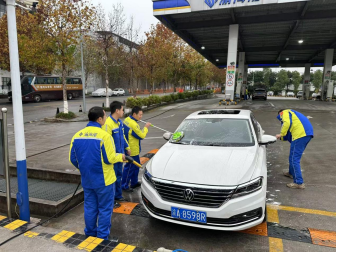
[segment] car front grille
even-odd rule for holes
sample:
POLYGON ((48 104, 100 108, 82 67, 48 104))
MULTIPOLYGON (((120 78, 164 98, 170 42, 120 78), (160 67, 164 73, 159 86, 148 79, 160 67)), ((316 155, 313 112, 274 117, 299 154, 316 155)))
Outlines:
POLYGON ((152 182, 155 188, 163 200, 171 202, 203 207, 215 208, 219 207, 229 200, 235 189, 225 189, 207 188, 174 183, 165 182, 161 180, 156 179, 152 179, 152 182), (186 198, 186 191, 193 191, 193 199, 186 198))
MULTIPOLYGON (((207 217, 207 225, 210 226, 233 227, 246 224, 252 222, 261 218, 263 214, 263 212, 262 208, 258 208, 251 211, 243 213, 233 216, 229 218, 217 218, 207 217)), ((175 220, 173 219, 176 219, 171 217, 171 211, 167 210, 164 210, 156 207, 142 194, 143 203, 148 209, 151 212, 156 215, 170 219, 175 220)), ((192 223, 197 223, 192 221, 180 220, 181 222, 192 223)))

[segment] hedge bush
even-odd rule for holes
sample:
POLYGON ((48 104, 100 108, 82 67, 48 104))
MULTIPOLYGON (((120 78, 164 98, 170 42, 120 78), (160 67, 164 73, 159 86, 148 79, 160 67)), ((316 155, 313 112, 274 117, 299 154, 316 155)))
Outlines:
POLYGON ((70 111, 67 113, 61 112, 56 115, 56 118, 65 119, 72 119, 76 118, 76 117, 75 113, 74 113, 70 111))
POLYGON ((161 100, 163 102, 164 102, 168 103, 172 101, 172 96, 168 95, 166 95, 162 97, 161 100))
POLYGON ((200 91, 186 92, 167 95, 161 97, 156 95, 148 96, 150 97, 141 98, 137 98, 129 97, 126 102, 126 107, 131 108, 135 107, 136 106, 142 107, 143 106, 149 106, 153 105, 160 104, 163 102, 167 102, 166 103, 178 100, 178 99, 195 98, 200 95, 212 94, 214 92, 211 90, 203 90, 205 91, 200 91))

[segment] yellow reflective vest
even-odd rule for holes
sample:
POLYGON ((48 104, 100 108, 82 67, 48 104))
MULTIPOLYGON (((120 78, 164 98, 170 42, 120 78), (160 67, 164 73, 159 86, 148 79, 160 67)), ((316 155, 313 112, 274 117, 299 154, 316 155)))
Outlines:
POLYGON ((146 136, 148 132, 148 128, 144 127, 145 128, 141 129, 135 118, 131 116, 128 116, 124 121, 124 132, 130 147, 131 151, 131 156, 136 156, 140 154, 141 150, 141 140, 143 140, 146 136))
POLYGON ((110 135, 102 129, 100 124, 96 122, 89 122, 86 128, 82 129, 74 135, 71 141, 69 155, 69 160, 76 168, 80 170, 82 184, 83 188, 87 188, 92 189, 99 188, 113 184, 116 180, 116 176, 114 170, 114 163, 123 162, 122 155, 115 152, 115 148, 114 141, 111 135, 110 135))

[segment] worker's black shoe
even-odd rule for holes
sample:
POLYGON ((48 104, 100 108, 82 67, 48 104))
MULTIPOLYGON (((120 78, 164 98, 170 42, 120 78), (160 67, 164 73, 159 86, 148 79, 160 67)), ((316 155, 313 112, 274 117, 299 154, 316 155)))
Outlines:
POLYGON ((132 188, 130 189, 134 189, 137 188, 141 186, 141 182, 139 182, 135 185, 130 187, 132 188))
POLYGON ((116 198, 115 197, 115 201, 122 202, 130 202, 128 200, 123 197, 118 199, 116 198))
POLYGON ((121 207, 121 203, 120 205, 119 203, 115 201, 114 204, 113 210, 114 209, 121 207))
POLYGON ((133 191, 133 189, 131 188, 127 188, 129 189, 123 189, 124 192, 127 192, 132 193, 133 191))

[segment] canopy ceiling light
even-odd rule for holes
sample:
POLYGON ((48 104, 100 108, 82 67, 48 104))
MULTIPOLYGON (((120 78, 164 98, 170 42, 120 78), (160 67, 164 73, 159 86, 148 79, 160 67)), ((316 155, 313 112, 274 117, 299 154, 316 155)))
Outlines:
POLYGON ((301 44, 305 41, 302 40, 299 40, 298 43, 301 44))
POLYGON ((203 46, 200 48, 203 50, 206 48, 203 46))

